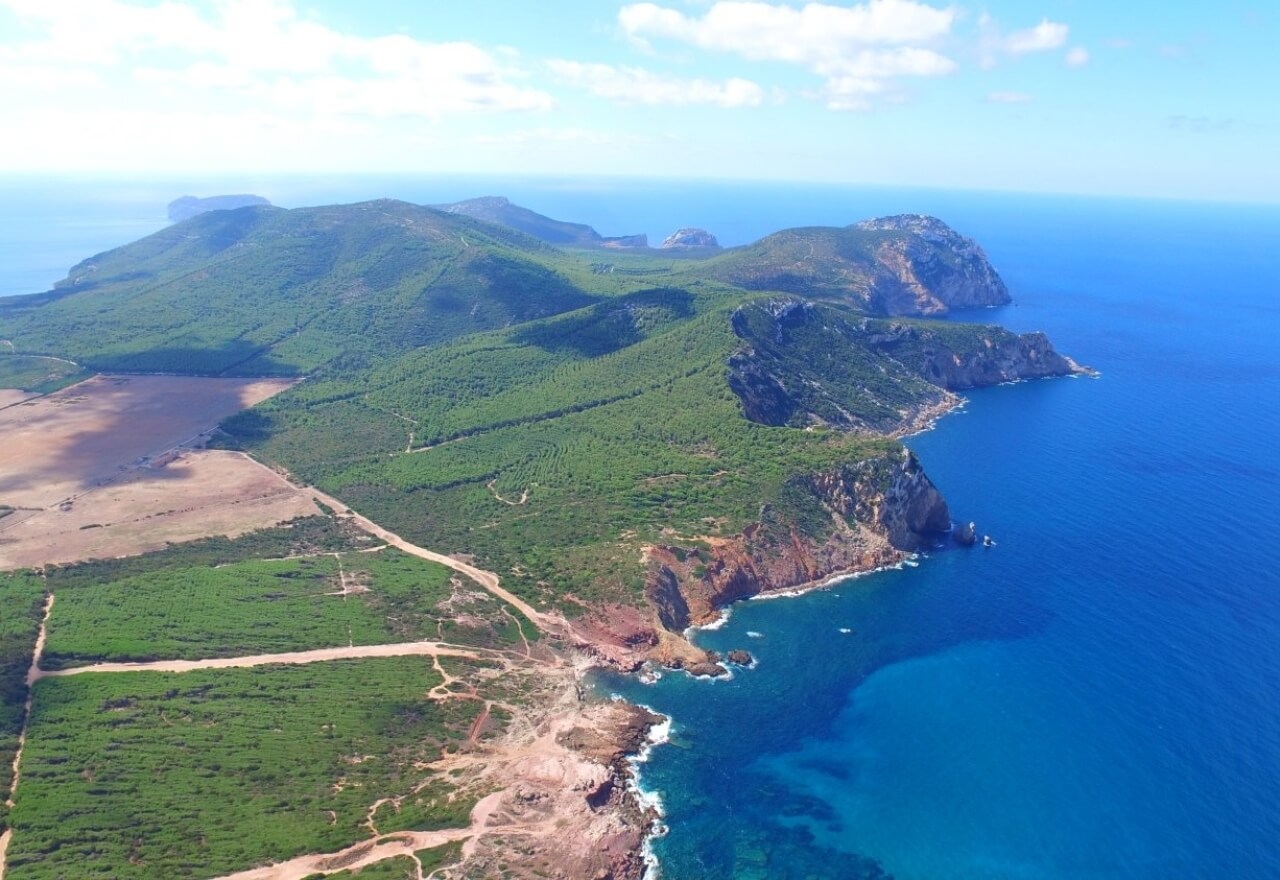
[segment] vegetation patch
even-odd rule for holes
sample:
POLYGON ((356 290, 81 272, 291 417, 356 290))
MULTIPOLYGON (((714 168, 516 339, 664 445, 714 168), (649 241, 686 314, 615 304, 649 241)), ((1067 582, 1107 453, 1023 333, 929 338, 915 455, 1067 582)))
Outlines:
MULTIPOLYGON (((273 559, 192 565, 187 560, 206 555, 182 546, 128 562, 90 563, 51 571, 50 586, 58 598, 50 623, 43 667, 59 669, 107 661, 135 662, 257 655, 353 645, 372 645, 431 640, 484 647, 508 647, 521 643, 515 613, 470 581, 439 564, 415 558, 393 548, 273 559)), ((253 545, 261 538, 250 537, 228 542, 231 548, 241 541, 253 545)))
POLYGON ((428 659, 403 658, 183 673, 97 674, 45 679, 37 684, 18 802, 12 816, 15 833, 8 856, 12 880, 54 880, 58 878, 207 878, 311 852, 334 852, 369 836, 364 823, 371 806, 381 798, 413 798, 416 807, 405 823, 417 831, 466 826, 474 800, 451 790, 425 766, 445 752, 462 748, 482 703, 474 700, 432 700, 427 691, 443 681, 428 659))
POLYGON ((42 394, 53 392, 89 377, 90 373, 79 366, 59 358, 8 354, 0 350, 0 387, 42 394))
POLYGON ((43 581, 38 575, 25 572, 0 573, 0 657, 0 834, 7 826, 8 810, 5 804, 12 786, 12 766, 22 728, 27 691, 26 681, 43 613, 45 595, 43 581))

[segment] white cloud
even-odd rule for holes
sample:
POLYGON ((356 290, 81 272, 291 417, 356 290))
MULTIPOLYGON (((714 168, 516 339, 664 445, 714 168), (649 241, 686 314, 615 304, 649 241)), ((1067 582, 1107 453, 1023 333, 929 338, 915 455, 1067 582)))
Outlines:
POLYGON ((1005 40, 1005 49, 1013 54, 1024 54, 1055 49, 1065 44, 1069 33, 1069 27, 1061 23, 1051 22, 1047 19, 1044 19, 1034 27, 1013 32, 1005 40))
POLYGON ((649 3, 630 4, 619 11, 619 22, 626 35, 643 44, 658 38, 686 43, 705 50, 737 55, 752 61, 771 61, 801 65, 826 80, 823 92, 834 109, 867 109, 871 97, 889 92, 888 81, 898 77, 947 75, 956 69, 955 63, 932 47, 949 34, 957 15, 953 7, 940 8, 909 0, 875 0, 847 7, 813 2, 798 8, 783 4, 719 0, 699 16, 649 3))
POLYGON ((1005 34, 997 22, 990 15, 983 13, 978 20, 980 35, 979 45, 981 58, 981 66, 988 69, 995 66, 1002 55, 1022 55, 1053 50, 1064 46, 1071 30, 1067 24, 1042 19, 1038 25, 1005 34))
MULTIPOLYGON (((539 110, 552 106, 550 94, 528 87, 503 53, 467 43, 427 43, 403 34, 366 37, 348 35, 302 17, 287 0, 222 0, 205 16, 191 6, 170 2, 144 4, 127 0, 81 0, 72 3, 41 0, 0 0, 0 6, 14 13, 29 37, 0 44, 0 65, 60 66, 68 70, 124 74, 130 88, 118 97, 135 109, 153 100, 173 99, 195 89, 255 102, 274 111, 375 116, 426 116, 477 110, 539 110)), ((7 82, 0 86, 0 97, 9 91, 7 82)))
POLYGON ((1090 54, 1087 48, 1077 46, 1069 50, 1065 56, 1065 61, 1068 66, 1075 67, 1081 67, 1087 65, 1090 60, 1090 54))
POLYGON ((1002 104, 1023 104, 1031 102, 1033 100, 1032 96, 1026 93, 1010 91, 999 91, 990 93, 986 97, 987 103, 1002 104))
POLYGON ((810 3, 798 9, 788 5, 726 0, 714 3, 701 18, 691 18, 678 11, 647 2, 621 8, 618 21, 632 38, 663 37, 684 41, 706 49, 734 53, 755 60, 778 60, 814 65, 835 64, 851 50, 874 45, 900 45, 930 41, 947 34, 956 16, 954 8, 941 9, 911 0, 876 0, 849 7, 810 3))
POLYGON ((469 139, 470 143, 483 146, 534 147, 546 149, 561 148, 566 145, 587 146, 595 148, 651 143, 655 138, 644 137, 629 133, 578 128, 558 128, 542 127, 494 134, 477 135, 469 139))
POLYGON ((635 67, 616 67, 605 64, 593 64, 553 59, 547 64, 559 78, 573 86, 586 89, 597 96, 621 102, 650 105, 713 105, 732 108, 760 105, 765 99, 765 92, 759 85, 746 79, 732 78, 722 81, 668 77, 635 67))

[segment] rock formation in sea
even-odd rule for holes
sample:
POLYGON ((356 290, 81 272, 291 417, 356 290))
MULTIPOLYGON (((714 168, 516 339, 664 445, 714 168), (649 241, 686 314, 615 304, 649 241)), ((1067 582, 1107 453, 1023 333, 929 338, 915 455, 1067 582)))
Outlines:
POLYGON ((715 236, 704 229, 688 227, 677 230, 666 238, 661 245, 661 249, 702 248, 719 248, 720 246, 715 236))

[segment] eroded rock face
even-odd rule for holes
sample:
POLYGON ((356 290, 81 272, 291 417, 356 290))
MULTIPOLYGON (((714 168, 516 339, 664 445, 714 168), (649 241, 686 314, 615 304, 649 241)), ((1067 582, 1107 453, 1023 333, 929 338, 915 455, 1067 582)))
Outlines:
POLYGON ((668 607, 680 605, 672 595, 677 589, 687 611, 677 618, 659 612, 659 622, 707 624, 729 603, 763 593, 813 585, 838 574, 869 570, 899 561, 903 554, 929 545, 950 529, 950 516, 946 503, 911 451, 902 449, 805 478, 806 486, 832 514, 834 528, 827 536, 813 537, 792 526, 784 535, 756 524, 737 537, 713 542, 711 549, 664 546, 650 548, 649 596, 662 595, 668 607))
POLYGON ((802 296, 830 298, 848 303, 864 313, 885 316, 931 316, 962 309, 1000 305, 1010 302, 1008 289, 979 246, 938 219, 921 215, 899 215, 868 220, 845 227, 805 227, 779 231, 745 247, 731 250, 707 270, 714 276, 747 289, 785 292, 802 296))
POLYGON ((873 252, 881 270, 871 287, 871 307, 887 315, 926 315, 941 314, 951 310, 1008 304, 1011 300, 1007 287, 991 265, 982 249, 972 239, 958 233, 942 221, 926 215, 909 214, 878 218, 855 224, 860 230, 905 232, 910 235, 883 241, 873 252))
POLYGON ((1044 333, 1015 334, 1001 328, 982 325, 936 325, 860 316, 839 305, 787 297, 741 305, 732 315, 731 324, 743 346, 727 360, 727 383, 741 401, 745 418, 761 424, 802 426, 819 425, 866 432, 898 434, 916 430, 959 400, 950 392, 1022 379, 1089 372, 1055 351, 1044 333))
POLYGON ((666 238, 661 245, 662 249, 685 248, 719 248, 719 244, 715 236, 706 230, 698 228, 682 228, 666 238))
POLYGON ((1024 379, 1071 375, 1089 371, 1056 351, 1044 332, 1034 332, 1016 335, 1000 328, 991 328, 978 347, 963 351, 954 349, 930 332, 917 326, 892 322, 883 322, 868 330, 866 341, 869 346, 909 365, 927 380, 948 390, 962 390, 1024 379))

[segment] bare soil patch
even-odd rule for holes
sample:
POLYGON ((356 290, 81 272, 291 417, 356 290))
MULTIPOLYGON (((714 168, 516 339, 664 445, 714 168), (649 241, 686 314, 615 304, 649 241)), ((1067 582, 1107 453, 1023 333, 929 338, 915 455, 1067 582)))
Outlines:
POLYGON ((185 451, 161 468, 141 467, 119 471, 112 481, 76 496, 71 503, 42 510, 17 510, 0 520, 0 570, 132 555, 162 549, 166 544, 217 535, 232 537, 299 517, 320 513, 309 493, 300 490, 279 475, 241 455, 226 451, 185 451))
POLYGON ((158 376, 103 376, 98 376, 58 392, 0 410, 0 503, 14 507, 47 508, 118 477, 122 470, 136 466, 216 426, 221 419, 277 394, 292 383, 288 380, 229 379, 158 376))
POLYGON ((0 408, 2 408, 17 404, 36 396, 34 393, 13 389, 0 389, 0 408))

